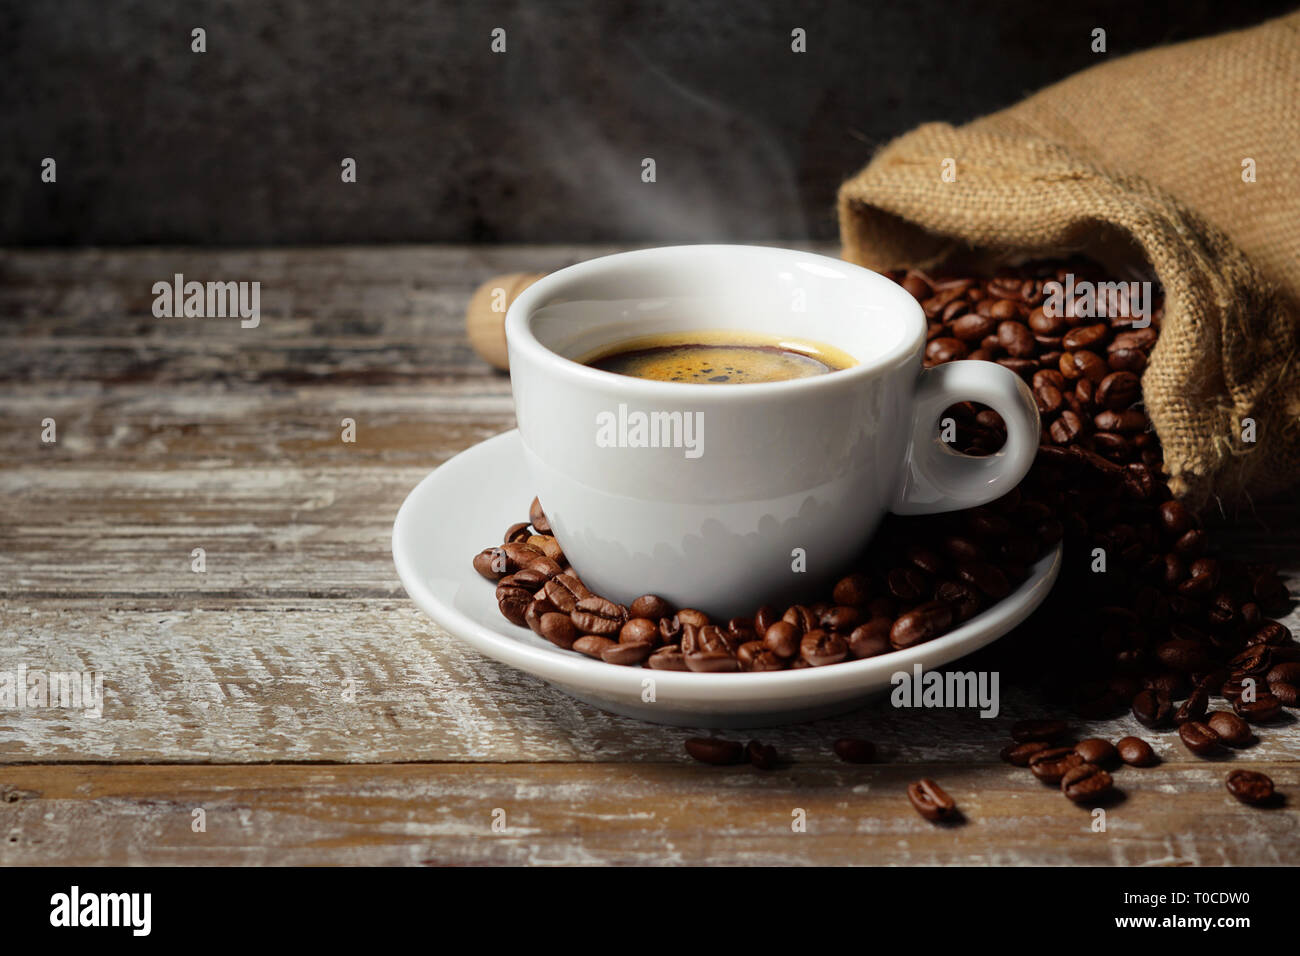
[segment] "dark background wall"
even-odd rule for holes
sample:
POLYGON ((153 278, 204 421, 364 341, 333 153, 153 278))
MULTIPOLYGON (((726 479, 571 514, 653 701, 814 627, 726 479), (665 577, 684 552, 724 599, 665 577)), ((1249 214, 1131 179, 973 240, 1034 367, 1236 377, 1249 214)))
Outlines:
POLYGON ((656 2, 403 2, 399 0, 202 0, 4 0, 0 10, 0 244, 151 243, 240 244, 388 241, 550 241, 832 237, 834 189, 883 142, 924 120, 967 121, 1101 59, 1089 49, 1092 28, 1106 28, 1110 56, 1250 24, 1295 7, 1295 0, 1241 4, 1107 0, 1077 5, 1026 0, 790 3, 779 0, 660 0, 656 2), (46 155, 57 159, 58 184, 41 184, 40 162, 46 155), (358 183, 340 182, 342 158, 357 159, 358 183), (190 30, 207 30, 207 53, 192 54, 190 30), (494 27, 507 30, 507 53, 489 51, 494 27), (808 53, 791 53, 793 28, 806 29, 808 53), (656 159, 657 183, 641 182, 641 160, 656 159))

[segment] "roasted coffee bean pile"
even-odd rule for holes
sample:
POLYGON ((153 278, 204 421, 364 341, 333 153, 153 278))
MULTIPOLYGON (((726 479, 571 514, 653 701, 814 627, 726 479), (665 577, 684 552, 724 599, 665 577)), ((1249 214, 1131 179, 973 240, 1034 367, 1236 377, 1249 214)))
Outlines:
POLYGON ((1028 566, 1057 544, 1064 530, 1047 504, 1014 490, 989 506, 933 519, 886 522, 859 567, 837 582, 827 600, 784 608, 764 606, 750 616, 715 621, 702 610, 675 607, 659 596, 647 594, 624 606, 591 592, 568 566, 535 498, 528 523, 513 524, 500 545, 482 550, 474 559, 475 570, 497 584, 497 603, 504 617, 558 645, 613 664, 703 672, 754 672, 822 666, 888 653, 936 638, 1006 596, 1029 575, 1028 566))
POLYGON ((1146 743, 1136 738, 1124 738, 1117 746, 1099 738, 1090 738, 1071 744, 1063 741, 1069 730, 1067 723, 1060 720, 1038 719, 1018 722, 1011 727, 1012 742, 1001 751, 1002 759, 1016 766, 1026 767, 1040 780, 1047 784, 1058 785, 1065 796, 1073 802, 1089 805, 1105 803, 1114 796, 1113 780, 1108 768, 1114 768, 1121 760, 1134 765, 1147 766, 1154 762, 1154 753, 1146 743))
MULTIPOLYGON (((1150 327, 1138 329, 1129 317, 1092 318, 1077 314, 1068 301, 1061 317, 1049 315, 1044 284, 1074 276, 1075 283, 1109 281, 1093 264, 1075 261, 1033 263, 988 279, 935 278, 913 270, 892 276, 920 302, 929 322, 926 365, 966 358, 992 360, 1016 372, 1030 385, 1043 420, 1039 456, 1020 490, 1025 499, 1045 503, 1064 525, 1065 561, 1061 577, 1044 607, 996 652, 1021 685, 1039 684, 1052 704, 1086 719, 1116 716, 1126 710, 1152 731, 1176 731, 1189 753, 1208 757, 1255 741, 1250 725, 1268 724, 1298 702, 1300 649, 1287 627, 1267 616, 1286 613, 1291 599, 1274 569, 1218 557, 1197 517, 1172 497, 1161 469, 1161 447, 1141 404, 1140 377, 1158 335, 1164 304, 1156 302, 1150 327), (1215 698, 1232 708, 1209 712, 1215 698)), ((1084 802, 1106 799, 1113 783, 1104 769, 1104 741, 1049 747, 1049 738, 1023 738, 1004 751, 1004 758, 1028 767, 1043 780, 1059 780, 1067 796, 1084 802)), ((992 410, 966 404, 949 409, 957 426, 958 446, 971 454, 988 454, 1005 443, 1005 425, 992 410)), ((1128 736, 1115 749, 1125 763, 1143 767, 1155 762, 1154 750, 1143 740, 1128 736)), ((1248 803, 1241 793, 1272 793, 1270 780, 1259 775, 1228 789, 1248 803)))
MULTIPOLYGON (((1051 281, 1106 282, 1110 278, 1088 261, 1035 262, 986 278, 944 277, 908 270, 891 276, 919 301, 928 320, 927 367, 963 358, 994 361, 1016 372, 1031 388, 1043 420, 1039 455, 1022 485, 991 505, 946 515, 886 519, 863 559, 821 601, 784 608, 764 607, 747 617, 715 622, 700 610, 676 608, 650 594, 625 607, 591 593, 568 567, 536 500, 527 523, 511 526, 502 542, 474 558, 475 569, 496 584, 501 613, 557 644, 612 663, 676 670, 749 672, 828 665, 906 648, 939 636, 1010 593, 1027 575, 1029 565, 1064 539, 1062 575, 1043 609, 995 647, 1000 667, 1022 686, 1038 686, 1050 706, 1086 718, 1114 717, 1126 710, 1151 730, 1179 732, 1189 752, 1206 755, 1253 740, 1249 725, 1267 724, 1300 702, 1300 645, 1277 619, 1290 607, 1287 589, 1273 568, 1218 556, 1195 514, 1173 498, 1163 474, 1161 447, 1141 404, 1140 378, 1159 333, 1164 304, 1157 299, 1147 328, 1127 316, 1089 317, 1069 302, 1054 316, 1044 286, 1051 281), (1208 711, 1217 698, 1232 710, 1208 711)), ((991 454, 1005 442, 1005 425, 995 412, 969 402, 950 407, 956 448, 974 455, 991 454)), ((1041 779, 1071 780, 1067 792, 1090 800, 1108 778, 1072 773, 1091 761, 1073 753, 1048 756, 1027 739, 1012 762, 1035 760, 1041 779)), ((1155 760, 1149 743, 1127 737, 1117 745, 1122 760, 1139 767, 1155 760)), ((1259 793, 1263 787, 1243 782, 1232 793, 1259 793)))
POLYGON ((779 756, 775 748, 756 740, 751 740, 743 747, 739 742, 718 738, 689 738, 684 745, 687 753, 699 762, 715 765, 733 765, 747 762, 758 770, 770 770, 775 768, 779 760, 779 756))

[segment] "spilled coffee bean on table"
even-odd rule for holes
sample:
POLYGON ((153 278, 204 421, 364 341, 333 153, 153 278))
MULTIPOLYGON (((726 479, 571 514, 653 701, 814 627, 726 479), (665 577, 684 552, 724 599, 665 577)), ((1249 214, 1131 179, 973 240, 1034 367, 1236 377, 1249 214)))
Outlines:
MULTIPOLYGON (((995 361, 1020 375, 1032 390, 1042 421, 1039 455, 1023 483, 999 500, 967 511, 919 517, 888 516, 856 567, 848 568, 830 593, 801 606, 755 608, 753 615, 715 621, 700 609, 678 608, 649 593, 626 607, 592 593, 569 567, 536 500, 528 518, 474 558, 474 569, 495 584, 502 615, 558 645, 617 665, 672 670, 749 673, 826 666, 885 654, 936 639, 1005 597, 1027 578, 1031 564, 1064 541, 1062 575, 1042 609, 1001 642, 1013 679, 1044 689, 1052 705, 1086 719, 1113 717, 1128 711, 1154 732, 1178 733, 1190 753, 1209 756, 1254 740, 1251 728, 1280 719, 1300 698, 1300 648, 1286 626, 1268 616, 1286 613, 1291 598, 1274 568, 1218 556, 1197 517, 1172 496, 1162 469, 1162 450, 1141 402, 1141 375, 1158 337, 1164 303, 1157 297, 1149 327, 1139 327, 1127 316, 1096 318, 1051 314, 1043 285, 1055 281, 1109 281, 1095 265, 1080 261, 1049 261, 1004 270, 991 278, 943 277, 912 271, 891 274, 921 305, 928 321, 926 367, 962 359, 995 361)), ((1071 748, 1029 735, 1003 751, 1004 758, 1063 788, 1070 798, 1089 803, 1109 793, 1112 778, 1087 756, 1114 753, 1098 743, 1071 748)), ((962 402, 941 417, 954 449, 973 455, 993 454, 1006 442, 1005 426, 996 411, 962 402)), ((1145 766, 1156 759, 1147 742, 1126 737, 1117 750, 1126 765, 1145 766)), ((1259 773, 1228 788, 1245 802, 1259 803, 1272 782, 1259 773)))

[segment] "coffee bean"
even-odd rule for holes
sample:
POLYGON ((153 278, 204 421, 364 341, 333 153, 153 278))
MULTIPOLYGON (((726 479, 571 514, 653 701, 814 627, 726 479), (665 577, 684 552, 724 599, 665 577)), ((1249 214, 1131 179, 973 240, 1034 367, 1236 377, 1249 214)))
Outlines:
POLYGON ((1133 409, 1118 412, 1107 410, 1099 411, 1093 418, 1093 423, 1098 432, 1112 432, 1137 435, 1145 430, 1148 421, 1143 413, 1133 409))
POLYGON ((1146 727, 1153 729, 1159 729, 1167 727, 1172 723, 1173 711, 1169 698, 1153 690, 1144 690, 1134 697, 1132 703, 1132 713, 1135 718, 1146 727))
POLYGON ((1057 445, 1069 445, 1081 436, 1085 430, 1082 418, 1072 410, 1065 409, 1049 427, 1049 435, 1057 445))
POLYGON ((1108 741, 1100 738, 1087 738, 1074 745, 1075 752, 1087 763, 1102 767, 1111 765, 1118 761, 1119 757, 1116 747, 1108 741))
POLYGON ((685 743, 685 748, 689 755, 699 762, 715 765, 734 765, 745 759, 745 749, 739 742, 716 738, 697 738, 689 738, 685 743))
POLYGON ((782 659, 794 658, 799 652, 799 645, 801 634, 799 628, 787 621, 781 620, 771 625, 766 631, 763 638, 764 647, 776 656, 782 659))
POLYGON ((1065 378, 1072 381, 1083 376, 1098 384, 1111 371, 1106 362, 1092 352, 1084 350, 1076 351, 1065 350, 1058 363, 1058 367, 1065 378))
POLYGON ((1041 751, 1049 749, 1051 745, 1044 741, 1027 741, 1025 742, 1008 744, 1000 752, 1001 759, 1015 766, 1026 767, 1033 756, 1041 751))
POLYGON ((525 568, 528 564, 537 559, 545 556, 541 550, 526 543, 514 542, 505 542, 496 549, 503 558, 508 574, 514 574, 525 568))
POLYGON ((507 560, 503 551, 499 548, 487 548, 478 553, 473 560, 473 566, 476 572, 489 581, 497 581, 507 574, 507 560))
POLYGON ((913 806, 922 817, 933 822, 949 818, 955 814, 956 805, 950 796, 932 779, 923 779, 909 785, 907 791, 909 799, 913 806))
POLYGON ((498 607, 502 615, 507 618, 510 622, 520 626, 527 626, 526 613, 529 605, 532 601, 533 595, 524 588, 511 586, 502 587, 498 586, 497 594, 498 607))
POLYGON ((1116 349, 1109 352, 1107 362, 1109 368, 1118 371, 1125 371, 1139 375, 1145 368, 1147 363, 1147 357, 1142 351, 1134 349, 1116 349))
POLYGON ((1194 559, 1205 550, 1207 537, 1204 531, 1199 529, 1191 529, 1178 538, 1175 542, 1173 548, 1178 555, 1186 559, 1194 559))
POLYGON ((1221 741, 1217 734, 1209 725, 1198 720, 1188 720, 1181 725, 1178 732, 1180 738, 1189 751, 1199 756, 1206 756, 1215 754, 1221 751, 1221 741))
POLYGON ((1029 758, 1028 767, 1035 776, 1046 783, 1058 784, 1068 771, 1084 763, 1083 758, 1070 747, 1056 747, 1040 751, 1029 758))
POLYGON ((754 628, 756 633, 761 637, 771 625, 781 619, 780 611, 772 605, 765 605, 756 612, 754 619, 754 628))
POLYGON ((1037 334, 1047 336, 1059 335, 1067 329, 1067 325, 1063 317, 1048 315, 1041 306, 1032 310, 1027 320, 1029 327, 1037 334))
POLYGON ((996 325, 995 321, 990 317, 980 315, 976 313, 968 313, 956 319, 951 324, 951 329, 953 336, 965 343, 970 344, 978 342, 993 331, 996 325))
MULTIPOLYGON (((523 588, 532 595, 541 590, 554 574, 550 574, 545 570, 528 566, 502 580, 501 584, 509 583, 513 587, 523 588)), ((541 561, 550 561, 542 556, 541 561)))
POLYGON ((712 673, 721 672, 734 672, 740 670, 740 665, 729 643, 729 635, 716 625, 708 625, 701 627, 689 626, 684 630, 681 647, 687 666, 691 671, 712 673))
POLYGON ((1112 791, 1113 779, 1107 771, 1090 763, 1083 763, 1066 771, 1060 782, 1062 791, 1067 798, 1076 803, 1087 804, 1098 802, 1108 797, 1112 791))
POLYGON ((1233 708, 1236 714, 1251 723, 1267 723, 1275 720, 1282 714, 1281 703, 1272 693, 1262 692, 1257 695, 1255 699, 1249 701, 1242 697, 1234 701, 1233 708))
POLYGON ((709 616, 703 612, 692 608, 683 608, 677 612, 675 616, 683 626, 689 625, 696 627, 703 627, 711 623, 709 616))
POLYGON ((503 537, 503 542, 516 542, 525 541, 532 535, 529 522, 521 522, 510 525, 503 537))
POLYGON ((790 624, 796 628, 800 634, 817 629, 818 625, 817 617, 808 607, 801 605, 795 605, 788 608, 782 617, 783 621, 790 624))
POLYGON ((922 302, 922 308, 928 318, 933 318, 942 312, 949 303, 962 296, 973 283, 969 279, 942 284, 930 283, 934 289, 934 295, 922 302))
POLYGON ((1192 521, 1190 513, 1179 501, 1168 501, 1159 506, 1158 512, 1161 523, 1165 532, 1172 537, 1178 537, 1192 528, 1192 521))
POLYGON ((542 590, 543 594, 558 610, 571 614, 577 607, 578 601, 592 596, 590 591, 573 575, 567 573, 556 576, 547 581, 542 590))
MULTIPOLYGON (((1269 620, 1263 622, 1254 632, 1249 641, 1254 644, 1261 644, 1269 646, 1278 646, 1290 644, 1292 636, 1290 630, 1286 626, 1275 620, 1269 620)), ((1287 680, 1294 680, 1296 676, 1300 676, 1300 670, 1287 680)))
POLYGON ((823 666, 841 662, 848 654, 848 646, 843 637, 833 632, 817 629, 808 632, 801 638, 800 649, 800 656, 812 666, 823 666))
POLYGON ((1221 742, 1228 746, 1236 748, 1245 747, 1253 741, 1254 736, 1247 722, 1235 714, 1224 711, 1216 711, 1208 716, 1206 723, 1218 736, 1221 742))
POLYGON ((562 549, 554 538, 548 535, 530 535, 524 542, 539 550, 545 556, 562 564, 564 563, 562 549))
POLYGON ((588 634, 577 637, 573 642, 572 649, 591 657, 600 659, 606 649, 619 646, 616 642, 606 637, 588 634))
POLYGON ((773 671, 785 669, 788 662, 763 647, 762 643, 758 641, 751 641, 741 646, 737 652, 737 658, 743 670, 751 672, 773 671))
POLYGON ((929 587, 929 582, 927 577, 924 573, 913 567, 899 567, 889 571, 886 577, 886 584, 892 596, 902 601, 918 601, 927 595, 929 587))
MULTIPOLYGON (((906 553, 908 561, 919 571, 927 575, 939 576, 947 571, 948 563, 944 557, 932 549, 915 543, 907 546, 906 553)), ((975 511, 970 512, 970 519, 974 522, 979 523, 983 520, 990 520, 995 518, 1005 524, 1005 520, 985 510, 986 519, 982 519, 980 515, 975 511)))
POLYGON ((1010 731, 1011 738, 1018 742, 1040 741, 1049 742, 1057 740, 1068 732, 1069 727, 1065 721, 1052 719, 1033 719, 1019 721, 1013 724, 1010 731))
POLYGON ((841 738, 834 741, 833 748, 836 755, 845 762, 861 764, 870 763, 876 759, 876 748, 874 744, 866 740, 858 738, 841 738))
POLYGON ((603 636, 610 636, 618 633, 627 619, 627 609, 620 605, 599 596, 592 596, 580 599, 571 615, 574 624, 582 633, 603 636))
POLYGON ((951 606, 938 602, 930 602, 904 614, 894 621, 890 631, 890 641, 892 646, 897 649, 907 648, 933 639, 943 633, 951 626, 954 614, 951 606))
POLYGON ((1235 798, 1244 803, 1256 806, 1270 804, 1275 800, 1274 784, 1271 778, 1260 772, 1245 770, 1233 770, 1226 778, 1227 789, 1235 798))
POLYGON ((1002 321, 997 328, 997 333, 999 344, 1010 355, 1017 358, 1026 358, 1035 354, 1037 347, 1029 328, 1025 325, 1014 321, 1002 321))
POLYGON ((969 349, 962 340, 952 337, 938 337, 928 343, 925 349, 925 359, 932 364, 941 364, 966 358, 969 349))
MULTIPOLYGON (((1220 696, 1234 703, 1243 696, 1245 689, 1245 685, 1242 679, 1231 678, 1224 681, 1220 688, 1220 696)), ((1243 679, 1257 683, 1254 678, 1247 678, 1243 679)))
POLYGON ((746 754, 752 766, 761 770, 772 770, 778 762, 778 755, 776 750, 773 746, 764 744, 756 740, 750 740, 746 747, 746 754))
POLYGON ((631 644, 648 644, 653 650, 653 646, 659 642, 659 628, 656 621, 643 617, 631 617, 620 629, 618 639, 620 643, 631 644))
POLYGON ((538 634, 555 645, 565 649, 572 649, 579 634, 569 615, 555 610, 541 615, 537 630, 538 634))
POLYGON ((629 607, 629 615, 633 618, 644 618, 653 621, 657 621, 661 618, 671 616, 674 612, 672 605, 662 597, 652 594, 646 594, 635 599, 629 607))
POLYGON ((919 302, 929 298, 932 294, 932 289, 923 276, 915 272, 909 272, 900 282, 901 286, 919 302))
POLYGON ((1095 404, 1105 409, 1118 412, 1127 409, 1141 398, 1140 381, 1137 375, 1127 371, 1111 372, 1099 382, 1094 397, 1095 404))
POLYGON ((985 599, 975 587, 963 581, 943 581, 936 586, 935 597, 937 601, 950 605, 953 609, 956 621, 968 620, 980 611, 985 599))
POLYGON ((861 622, 862 615, 855 607, 844 605, 835 605, 820 615, 820 624, 822 628, 832 630, 838 633, 849 633, 861 622))
POLYGON ((986 562, 965 562, 958 567, 958 576, 962 581, 975 587, 990 598, 996 601, 1004 598, 1011 592, 1011 587, 1004 572, 994 565, 986 562))
POLYGON ((1187 698, 1174 714, 1174 722, 1177 726, 1191 721, 1199 721, 1204 718, 1208 710, 1209 696, 1208 691, 1201 687, 1193 689, 1187 698))
POLYGON ((642 664, 650 657, 654 650, 654 646, 648 642, 625 642, 621 641, 603 649, 600 655, 602 660, 607 663, 624 666, 634 666, 642 664))
POLYGON ((1035 387, 1034 392, 1035 402, 1041 416, 1051 416, 1062 408, 1064 401, 1062 393, 1058 388, 1050 384, 1046 384, 1035 387))
POLYGON ((1262 677, 1273 667, 1274 653, 1270 646, 1265 644, 1253 644, 1230 659, 1227 666, 1232 675, 1239 677, 1262 677))
POLYGON ((688 669, 684 656, 677 646, 670 644, 661 647, 653 653, 647 661, 647 665, 650 669, 684 671, 688 669))
POLYGON ((1116 748, 1122 761, 1126 764, 1138 767, 1147 767, 1153 765, 1157 759, 1155 753, 1150 744, 1138 737, 1128 736, 1118 741, 1116 748))
POLYGON ((541 617, 548 613, 557 612, 556 608, 542 594, 535 594, 525 610, 525 624, 536 633, 540 633, 541 617))
POLYGON ((837 605, 860 607, 868 603, 872 597, 871 580, 867 574, 859 572, 842 577, 834 586, 833 599, 837 605))
POLYGON ((1275 681, 1269 683, 1269 693, 1278 700, 1280 704, 1286 707, 1295 707, 1300 706, 1300 687, 1292 683, 1275 681))
POLYGON ((1091 349, 1104 342, 1109 334, 1109 328, 1103 324, 1077 326, 1065 333, 1062 339, 1062 347, 1068 351, 1075 351, 1083 349, 1091 349))
POLYGON ((542 509, 539 499, 535 497, 532 502, 529 509, 530 521, 534 529, 540 533, 548 535, 552 533, 552 529, 546 516, 542 509))
POLYGON ((1046 386, 1054 387, 1059 391, 1066 389, 1066 381, 1063 375, 1057 369, 1045 368, 1036 372, 1032 378, 1032 386, 1035 388, 1046 386))
POLYGON ((1011 358, 997 358, 994 362, 1013 372, 1027 381, 1039 367, 1039 362, 1033 359, 1009 357, 1011 358))
POLYGON ((993 300, 988 312, 991 318, 1000 321, 1012 319, 1020 315, 1020 304, 1010 298, 993 300))
POLYGON ((860 625, 851 632, 848 639, 849 654, 855 659, 862 659, 875 656, 892 650, 890 639, 891 621, 886 618, 876 618, 864 624, 860 625))
POLYGON ((1157 330, 1151 326, 1146 328, 1127 330, 1118 333, 1108 347, 1112 351, 1120 349, 1131 349, 1140 350, 1149 348, 1155 344, 1157 337, 1157 330))

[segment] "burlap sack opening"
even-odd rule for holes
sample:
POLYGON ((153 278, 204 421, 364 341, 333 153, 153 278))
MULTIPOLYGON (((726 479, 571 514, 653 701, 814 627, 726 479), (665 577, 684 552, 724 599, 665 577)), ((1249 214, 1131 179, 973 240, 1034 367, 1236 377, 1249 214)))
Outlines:
POLYGON ((1278 492, 1300 480, 1300 80, 1300 12, 1254 28, 1110 60, 1047 88, 1015 106, 961 127, 929 123, 887 145, 839 191, 839 214, 844 258, 877 269, 920 267, 986 268, 1027 258, 1082 252, 1124 276, 1145 270, 1163 285, 1166 298, 1161 335, 1143 379, 1144 401, 1164 448, 1173 490, 1198 507, 1215 498, 1226 509, 1278 492), (941 177, 946 159, 955 163, 955 182, 941 177), (1253 161, 1255 182, 1246 181, 1247 160, 1253 161))

